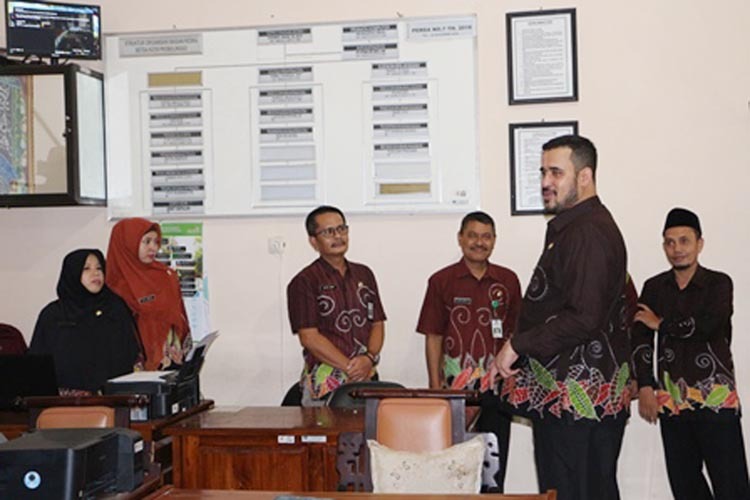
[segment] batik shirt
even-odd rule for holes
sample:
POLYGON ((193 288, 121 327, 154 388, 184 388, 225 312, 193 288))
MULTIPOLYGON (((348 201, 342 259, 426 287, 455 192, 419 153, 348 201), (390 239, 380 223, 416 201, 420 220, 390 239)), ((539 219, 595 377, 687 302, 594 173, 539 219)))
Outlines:
POLYGON ((732 330, 731 319, 733 311, 733 287, 731 279, 726 274, 699 267, 686 287, 680 290, 672 270, 665 272, 650 279, 645 283, 640 300, 662 318, 658 331, 658 377, 653 375, 654 332, 641 322, 636 323, 633 330, 633 364, 639 387, 649 386, 655 388, 660 413, 665 416, 681 416, 687 418, 721 418, 738 414, 740 408, 735 381, 733 362, 730 346, 732 330))
POLYGON ((626 252, 622 237, 611 215, 596 196, 565 210, 549 222, 543 251, 524 296, 518 332, 511 341, 514 350, 521 355, 519 373, 504 380, 500 395, 515 411, 533 418, 562 418, 578 421, 596 422, 606 418, 626 418, 629 411, 629 393, 628 389, 630 345, 628 335, 629 312, 625 298, 626 282, 626 252))
POLYGON ((490 387, 489 370, 493 359, 504 343, 515 332, 521 301, 520 285, 516 274, 507 268, 489 263, 482 279, 476 279, 462 260, 437 272, 430 277, 416 331, 425 334, 443 335, 443 358, 442 367, 444 388, 487 391, 490 387), (496 336, 502 334, 501 338, 492 337, 492 320, 496 322, 496 336))
MULTIPOLYGON (((319 258, 296 275, 287 287, 288 309, 292 331, 296 334, 302 328, 315 328, 345 355, 350 358, 366 352, 373 324, 386 319, 379 296, 376 280, 368 266, 346 261, 347 269, 343 276, 323 259, 319 258)), ((305 361, 301 382, 314 399, 322 398, 346 381, 346 373, 318 359, 306 349, 302 352, 305 361)))

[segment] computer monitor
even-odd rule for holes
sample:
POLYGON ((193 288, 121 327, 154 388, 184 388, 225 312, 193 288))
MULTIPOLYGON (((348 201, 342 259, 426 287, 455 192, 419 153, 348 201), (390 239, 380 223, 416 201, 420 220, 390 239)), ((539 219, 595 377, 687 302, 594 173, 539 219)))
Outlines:
POLYGON ((52 58, 97 59, 101 59, 101 20, 100 7, 93 5, 68 4, 38 1, 6 0, 6 38, 8 55, 25 56, 33 55, 52 58))
POLYGON ((58 390, 53 359, 51 355, 38 355, 27 354, 23 355, 6 355, 0 356, 0 408, 12 409, 18 405, 23 397, 32 396, 50 396, 58 394, 58 390))

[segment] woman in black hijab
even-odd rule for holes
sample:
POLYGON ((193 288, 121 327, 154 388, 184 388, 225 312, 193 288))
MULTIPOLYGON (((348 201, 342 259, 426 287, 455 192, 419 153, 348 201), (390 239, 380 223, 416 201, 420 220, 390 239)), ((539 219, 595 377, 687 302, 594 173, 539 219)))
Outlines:
POLYGON ((135 324, 129 309, 123 300, 109 289, 104 283, 104 255, 97 249, 82 249, 71 252, 65 257, 57 287, 58 300, 50 303, 42 310, 37 321, 29 350, 30 354, 49 354, 53 356, 60 394, 76 394, 95 393, 108 379, 132 372, 141 359, 141 351, 135 324))

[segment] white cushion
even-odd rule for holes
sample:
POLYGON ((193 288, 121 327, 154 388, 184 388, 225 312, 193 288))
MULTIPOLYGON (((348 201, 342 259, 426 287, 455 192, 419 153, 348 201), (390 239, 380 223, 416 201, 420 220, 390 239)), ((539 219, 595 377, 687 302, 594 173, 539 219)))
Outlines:
POLYGON ((373 440, 368 440, 370 455, 371 474, 374 493, 436 493, 440 494, 463 493, 479 493, 481 487, 482 469, 485 450, 485 443, 482 436, 476 436, 470 440, 437 452, 417 453, 393 450, 373 440))

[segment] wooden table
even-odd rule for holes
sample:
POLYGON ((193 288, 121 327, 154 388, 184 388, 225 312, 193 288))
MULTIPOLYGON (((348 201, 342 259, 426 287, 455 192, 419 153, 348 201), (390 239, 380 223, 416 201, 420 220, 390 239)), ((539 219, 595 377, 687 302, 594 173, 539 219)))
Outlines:
POLYGON ((221 499, 242 500, 274 500, 281 495, 309 497, 337 500, 372 500, 376 499, 391 500, 556 500, 554 491, 547 494, 466 494, 450 495, 428 494, 385 494, 338 492, 300 492, 238 491, 212 490, 197 490, 179 489, 172 486, 166 486, 146 499, 151 500, 217 500, 221 499))
POLYGON ((362 432, 364 428, 364 410, 331 408, 271 407, 249 407, 236 410, 216 409, 179 421, 165 429, 165 433, 173 437, 173 481, 176 487, 184 488, 326 491, 335 490, 338 484, 336 462, 338 435, 342 432, 362 432))

